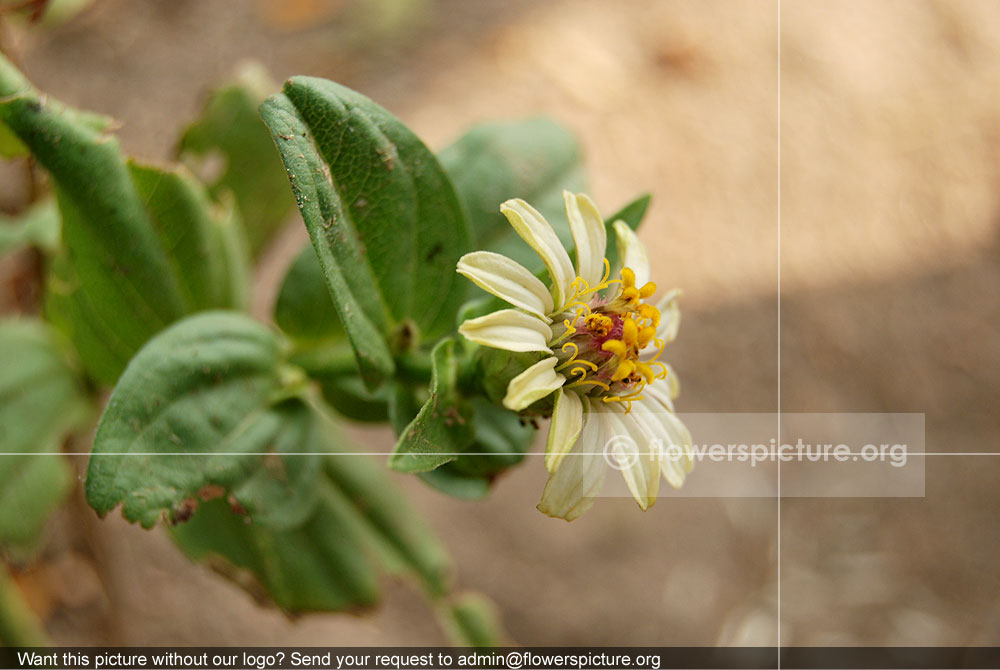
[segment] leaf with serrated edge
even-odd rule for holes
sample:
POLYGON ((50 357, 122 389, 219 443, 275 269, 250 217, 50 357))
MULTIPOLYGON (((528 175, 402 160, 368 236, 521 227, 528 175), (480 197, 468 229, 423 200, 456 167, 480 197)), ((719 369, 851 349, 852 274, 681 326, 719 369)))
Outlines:
POLYGON ((269 446, 281 422, 268 407, 279 384, 279 343, 272 330, 238 313, 210 312, 187 318, 164 331, 143 348, 129 364, 112 393, 97 430, 86 483, 87 502, 102 516, 121 503, 125 517, 150 528, 164 512, 173 517, 181 511, 184 501, 195 496, 206 486, 230 487, 245 480, 269 446))
POLYGON ((474 427, 471 406, 462 401, 457 389, 457 360, 455 354, 455 339, 449 338, 439 342, 432 352, 432 377, 429 390, 430 396, 416 416, 400 434, 393 453, 389 460, 389 467, 402 472, 424 472, 454 460, 457 452, 464 451, 474 438, 474 427))

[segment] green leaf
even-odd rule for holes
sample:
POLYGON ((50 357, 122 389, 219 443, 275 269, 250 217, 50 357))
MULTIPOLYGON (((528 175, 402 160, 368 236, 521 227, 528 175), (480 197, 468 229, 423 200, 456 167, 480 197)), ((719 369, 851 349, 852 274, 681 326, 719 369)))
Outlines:
POLYGON ((196 560, 207 560, 220 572, 248 590, 262 601, 271 600, 282 609, 291 613, 356 609, 376 604, 379 594, 377 572, 362 546, 350 508, 328 483, 317 486, 318 506, 303 526, 280 531, 247 523, 246 519, 232 512, 224 501, 216 500, 201 505, 189 522, 171 529, 171 536, 187 555, 196 560))
POLYGON ((454 270, 459 257, 470 249, 468 228, 461 205, 445 173, 429 150, 395 117, 360 94, 326 80, 298 76, 286 82, 283 93, 266 101, 260 109, 282 156, 295 195, 341 319, 358 356, 362 375, 370 389, 393 372, 391 349, 404 350, 420 339, 430 341, 452 330, 455 315, 466 289, 454 270))
POLYGON ((62 501, 72 486, 73 470, 59 453, 63 440, 69 432, 83 427, 92 416, 93 410, 80 376, 69 360, 68 349, 55 332, 41 322, 24 320, 0 321, 0 547, 24 556, 36 546, 45 522, 62 501))
POLYGON ((476 376, 485 395, 496 404, 501 404, 511 380, 529 367, 547 356, 540 352, 512 352, 486 347, 481 347, 476 350, 477 368, 476 376))
MULTIPOLYGON (((300 426, 288 440, 297 442, 307 454, 325 452, 317 479, 310 487, 315 501, 307 517, 297 525, 276 527, 232 513, 228 506, 217 500, 201 505, 188 523, 171 529, 173 539, 191 558, 214 561, 215 567, 263 599, 264 595, 289 612, 354 609, 371 605, 378 599, 378 565, 396 575, 417 575, 430 595, 438 598, 449 590, 451 566, 446 552, 411 506, 397 491, 380 466, 371 459, 342 452, 330 437, 332 428, 307 406, 296 403, 300 411, 290 427, 300 426)), ((268 494, 264 496, 273 505, 280 505, 282 496, 268 494)))
POLYGON ((493 403, 478 395, 468 400, 474 412, 474 441, 469 449, 473 454, 460 457, 452 464, 457 471, 469 476, 484 476, 488 478, 521 462, 525 454, 529 449, 537 431, 530 423, 523 422, 517 414, 493 403))
POLYGON ((456 459, 456 453, 464 450, 474 439, 474 428, 471 407, 463 401, 457 387, 458 373, 458 362, 455 352, 455 339, 449 338, 439 342, 432 352, 432 375, 429 391, 430 395, 415 417, 401 433, 388 464, 390 468, 403 472, 424 472, 456 459))
POLYGON ((488 495, 492 482, 498 474, 520 463, 531 446, 537 431, 532 424, 523 421, 518 415, 479 396, 468 399, 473 412, 474 440, 467 448, 470 453, 431 471, 420 474, 421 479, 435 488, 451 496, 464 499, 482 499, 488 495))
POLYGON ((55 200, 47 197, 14 216, 7 216, 0 214, 0 256, 25 246, 34 246, 47 253, 54 253, 59 247, 61 222, 55 200))
POLYGON ((534 118, 514 122, 488 123, 476 126, 439 154, 439 159, 450 177, 469 215, 475 249, 490 250, 513 258, 534 272, 545 268, 536 253, 521 240, 499 210, 501 204, 508 199, 517 197, 528 201, 546 217, 569 250, 573 248, 572 238, 564 211, 562 190, 581 191, 585 186, 578 142, 570 130, 547 118, 534 118))
POLYGON ((637 230, 646 214, 652 195, 647 193, 637 198, 609 217, 605 218, 605 224, 608 230, 606 256, 613 265, 618 257, 617 246, 617 236, 612 228, 614 221, 623 220, 632 230, 637 230))
POLYGON ((266 96, 277 88, 261 66, 254 64, 243 68, 235 81, 212 92, 199 118, 184 131, 177 148, 177 155, 208 183, 212 196, 220 200, 228 191, 234 195, 254 255, 258 254, 285 221, 295 204, 289 190, 284 169, 269 132, 256 110, 266 96))
POLYGON ((418 473, 418 477, 431 487, 452 497, 465 500, 482 500, 488 496, 490 489, 490 479, 486 477, 468 475, 456 469, 454 462, 450 462, 430 471, 418 473))
POLYGON ((266 454, 256 470, 242 482, 233 487, 231 496, 243 509, 252 523, 278 530, 283 530, 298 527, 311 515, 318 502, 318 481, 322 472, 324 443, 319 426, 311 409, 297 398, 291 398, 272 408, 268 413, 277 419, 266 454))
POLYGON ((388 421, 388 387, 382 387, 374 391, 368 391, 358 376, 336 376, 310 375, 319 384, 322 395, 326 402, 347 420, 371 423, 382 423, 388 421))
POLYGON ((215 308, 246 308, 246 287, 250 280, 247 272, 250 262, 246 255, 246 243, 242 240, 243 230, 232 209, 213 203, 200 183, 184 167, 160 168, 129 161, 129 167, 136 189, 151 217, 174 274, 178 279, 186 313, 215 308))
POLYGON ((47 306, 54 322, 69 335, 82 354, 89 373, 102 383, 112 383, 121 372, 124 363, 156 333, 191 310, 245 304, 246 262, 241 256, 237 221, 226 210, 213 206, 200 185, 185 173, 127 164, 114 138, 102 134, 108 125, 107 117, 71 110, 34 90, 19 72, 0 55, 0 117, 52 175, 62 222, 62 241, 67 252, 53 269, 47 306))
POLYGON ((321 266, 311 245, 306 245, 295 259, 285 275, 274 309, 274 320, 284 333, 297 340, 304 341, 345 340, 346 336, 327 286, 321 266))
POLYGON ((380 464, 372 458, 333 454, 326 458, 327 476, 351 503, 364 520, 368 536, 388 569, 397 574, 411 571, 420 577, 428 593, 437 598, 450 590, 452 575, 451 561, 446 551, 431 531, 426 522, 415 510, 412 503, 403 496, 380 464))
POLYGON ((150 528, 163 513, 175 521, 187 512, 186 500, 195 498, 204 487, 233 488, 256 470, 283 423, 280 408, 270 407, 281 389, 279 341, 268 328, 238 313, 210 312, 192 316, 163 331, 134 357, 116 385, 97 429, 86 484, 87 501, 102 516, 122 503, 124 517, 150 528))
POLYGON ((63 223, 62 232, 81 290, 85 291, 94 316, 116 332, 119 340, 135 351, 153 334, 183 314, 184 308, 179 286, 134 186, 116 140, 102 135, 58 103, 37 93, 9 63, 0 55, 0 117, 31 150, 33 155, 52 174, 63 223))
POLYGON ((44 313, 47 319, 73 342, 82 364, 90 377, 104 384, 113 384, 127 364, 133 352, 133 346, 121 339, 113 325, 103 320, 92 307, 90 297, 81 286, 79 278, 66 250, 61 250, 50 262, 47 275, 44 313))

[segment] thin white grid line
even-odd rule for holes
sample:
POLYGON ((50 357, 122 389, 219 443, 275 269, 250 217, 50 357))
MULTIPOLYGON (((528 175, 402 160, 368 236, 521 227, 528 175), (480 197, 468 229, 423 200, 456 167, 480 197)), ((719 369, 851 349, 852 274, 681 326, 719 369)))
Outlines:
MULTIPOLYGON (((545 456, 545 452, 437 452, 402 454, 389 451, 333 452, 275 452, 269 451, 247 452, 101 452, 97 453, 85 452, 0 452, 0 456, 205 456, 258 456, 269 455, 288 456, 325 455, 348 456, 382 456, 397 455, 428 456, 490 456, 495 457, 516 456, 545 456)), ((1000 456, 1000 452, 909 452, 906 457, 943 456, 990 456, 995 457, 1000 456)), ((779 465, 782 460, 806 462, 818 462, 807 457, 800 458, 774 458, 779 465)), ((598 452, 574 452, 566 456, 607 455, 606 451, 598 452)), ((866 456, 865 452, 842 452, 841 456, 866 456)), ((698 460, 720 462, 718 458, 707 455, 698 460)), ((872 463, 887 462, 892 459, 879 458, 866 461, 872 463)), ((736 457, 721 459, 727 462, 745 462, 736 457)), ((632 452, 639 456, 657 452, 632 452)), ((778 452, 769 452, 769 456, 775 457, 778 452)))
MULTIPOLYGON (((781 0, 777 0, 777 59, 778 63, 777 90, 778 94, 777 107, 777 257, 777 421, 777 431, 778 443, 781 444, 781 212, 781 58, 781 0)), ((776 498, 777 514, 777 626, 777 669, 781 669, 781 459, 777 463, 777 494, 776 498)))

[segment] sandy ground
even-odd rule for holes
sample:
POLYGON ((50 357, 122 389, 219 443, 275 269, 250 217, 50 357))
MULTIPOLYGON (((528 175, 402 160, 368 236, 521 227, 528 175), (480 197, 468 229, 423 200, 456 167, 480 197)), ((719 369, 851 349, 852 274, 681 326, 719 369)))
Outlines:
MULTIPOLYGON (((326 76, 354 86, 393 110, 434 147, 442 147, 472 121, 549 113, 570 125, 583 138, 594 198, 608 211, 647 189, 656 199, 641 234, 656 261, 654 280, 685 289, 682 335, 668 353, 683 382, 681 411, 775 411, 787 411, 925 412, 928 452, 996 452, 1000 385, 1000 272, 997 243, 1000 173, 1000 6, 991 1, 783 0, 782 5, 754 0, 658 1, 441 2, 376 49, 350 47, 332 2, 328 20, 307 29, 271 2, 105 0, 67 26, 19 44, 25 68, 38 85, 72 104, 116 115, 127 152, 164 159, 183 121, 196 113, 203 95, 246 57, 261 61, 280 79, 298 73, 326 76)), ((533 509, 545 478, 538 460, 504 476, 486 503, 458 503, 399 477, 452 550, 464 585, 496 600, 512 639, 525 644, 769 644, 777 639, 779 532, 776 499, 664 498, 645 515, 626 499, 606 499, 573 525, 547 519, 533 509)), ((781 642, 788 644, 1000 644, 997 456, 943 456, 927 458, 924 499, 784 499, 780 504, 781 642)), ((64 515, 44 580, 77 584, 73 597, 58 596, 49 624, 59 643, 198 644, 425 644, 443 639, 413 588, 393 585, 382 608, 367 616, 313 616, 290 621, 180 556, 160 532, 144 532, 117 519, 99 522, 80 506, 64 515)), ((260 286, 272 284, 304 236, 295 221, 261 269, 260 286)), ((385 432, 361 431, 355 436, 379 451, 390 443, 385 432)), ((267 313, 267 290, 258 295, 260 313, 267 313)))

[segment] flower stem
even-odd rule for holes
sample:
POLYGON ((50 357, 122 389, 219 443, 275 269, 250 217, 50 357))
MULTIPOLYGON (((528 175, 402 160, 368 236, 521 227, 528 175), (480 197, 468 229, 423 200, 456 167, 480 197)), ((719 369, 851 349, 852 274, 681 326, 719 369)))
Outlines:
POLYGON ((45 646, 50 644, 38 619, 20 595, 17 586, 10 577, 4 567, 0 567, 0 642, 7 646, 18 646, 22 647, 45 646))

